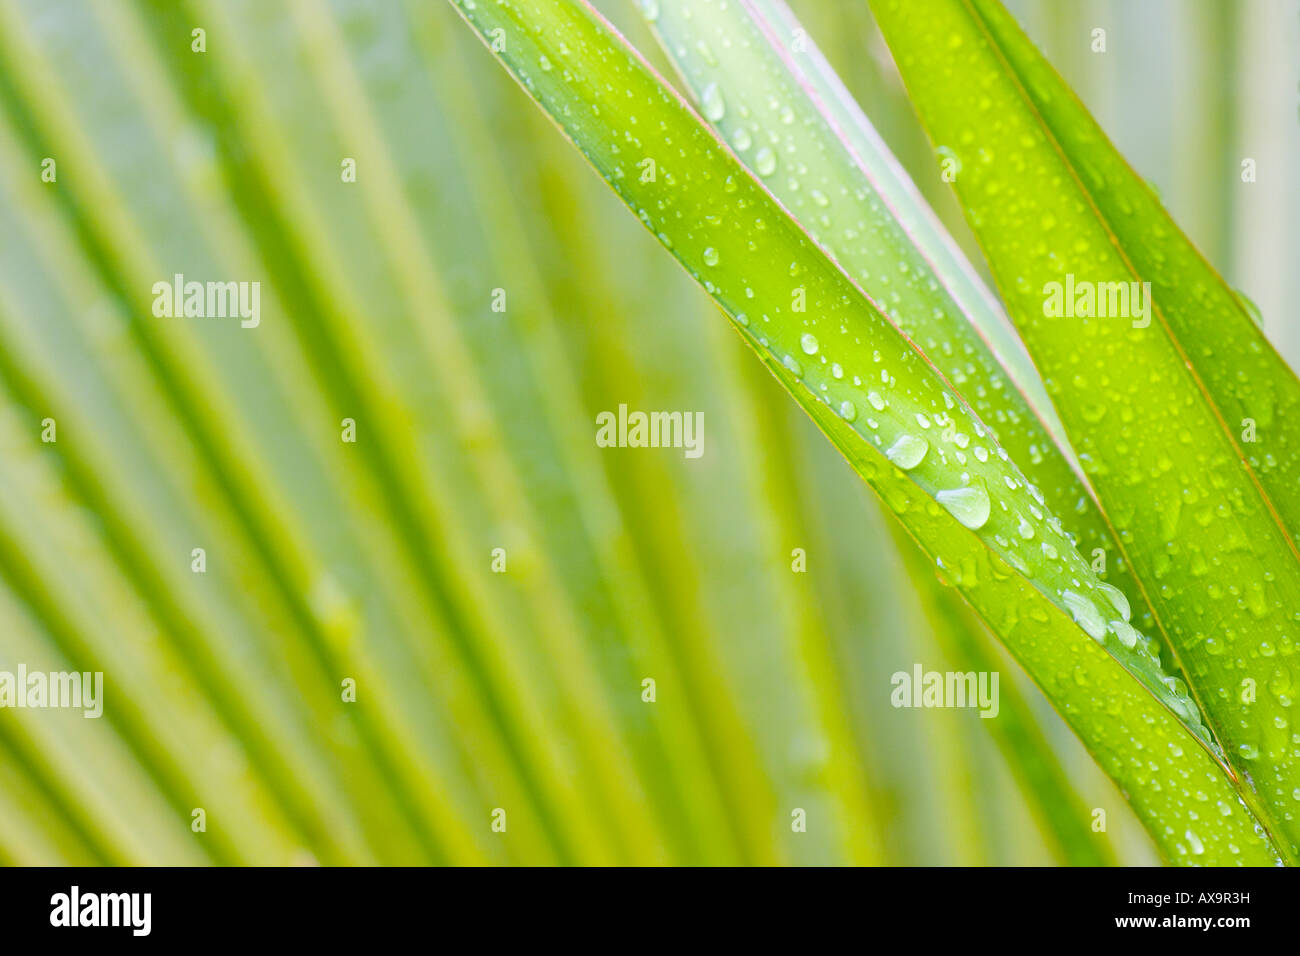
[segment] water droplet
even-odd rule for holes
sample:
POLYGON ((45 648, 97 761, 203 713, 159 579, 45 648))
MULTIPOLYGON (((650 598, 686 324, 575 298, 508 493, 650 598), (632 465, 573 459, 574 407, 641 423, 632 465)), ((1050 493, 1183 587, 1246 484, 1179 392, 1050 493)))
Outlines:
POLYGON ((776 155, 770 147, 765 146, 760 148, 755 157, 755 168, 759 175, 765 177, 769 176, 775 172, 777 162, 776 155))
POLYGON ((1107 629, 1105 621, 1093 603, 1087 597, 1066 589, 1061 596, 1063 602, 1075 621, 1095 640, 1101 643, 1104 639, 1107 629))
POLYGON ((1263 328, 1263 318, 1262 313, 1257 304, 1240 290, 1236 290, 1236 294, 1242 305, 1245 310, 1257 327, 1263 328))
POLYGON ((712 247, 709 247, 704 250, 703 255, 704 262, 709 266, 716 266, 719 261, 719 255, 716 249, 712 247))
POLYGON ((1256 581, 1246 589, 1245 602, 1248 609, 1256 618, 1266 617, 1271 610, 1263 587, 1256 581))
POLYGON ((803 371, 801 365, 793 356, 787 355, 783 361, 784 366, 791 371, 797 376, 802 376, 803 371))
POLYGON ((1103 582, 1098 584, 1099 588, 1122 618, 1126 622, 1131 619, 1131 613, 1129 601, 1122 591, 1103 582))
POLYGON ((856 418, 857 412, 855 405, 851 401, 845 400, 839 405, 839 414, 845 420, 851 422, 856 418))
POLYGON ((1110 627, 1114 632, 1122 644, 1127 648, 1132 649, 1136 646, 1139 634, 1133 627, 1126 622, 1121 620, 1110 621, 1110 627))
POLYGON ((736 129, 732 138, 733 144, 738 151, 744 151, 749 149, 752 144, 752 139, 750 134, 746 128, 742 126, 736 129))
POLYGON ((977 479, 972 485, 962 488, 938 491, 936 498, 958 521, 968 528, 976 530, 983 526, 988 520, 991 508, 991 502, 986 488, 981 480, 977 479))
POLYGON ((643 15, 648 21, 653 23, 659 19, 660 11, 658 0, 641 0, 640 4, 643 15))
POLYGON ((929 449, 928 441, 903 432, 885 453, 886 457, 899 468, 906 471, 916 467, 922 461, 929 449))
POLYGON ((883 398, 875 391, 868 392, 867 401, 878 411, 882 411, 886 408, 886 404, 883 398))
POLYGON ((819 349, 819 344, 817 339, 812 333, 804 333, 801 338, 800 342, 802 350, 809 355, 815 355, 819 349))
POLYGON ((711 83, 704 90, 701 98, 701 102, 705 118, 711 122, 716 122, 721 120, 725 114, 725 105, 721 92, 716 83, 711 83))

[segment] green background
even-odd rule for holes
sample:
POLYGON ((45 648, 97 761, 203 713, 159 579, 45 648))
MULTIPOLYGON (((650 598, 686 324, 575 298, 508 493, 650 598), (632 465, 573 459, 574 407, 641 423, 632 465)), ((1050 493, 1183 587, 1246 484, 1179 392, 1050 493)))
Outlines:
MULTIPOLYGON (((103 670, 106 715, 0 709, 0 863, 1155 863, 1152 847, 1117 793, 1003 653, 929 571, 903 555, 870 493, 727 329, 705 296, 626 212, 443 2, 0 0, 0 669, 103 670), (889 675, 919 663, 929 670, 1000 670, 1003 713, 892 708, 889 675), (151 284, 174 275, 261 282, 262 323, 152 317, 151 284), (595 415, 619 407, 704 412, 704 454, 595 447, 595 415), (42 158, 57 160, 57 183, 40 181, 42 158), (342 158, 357 160, 358 182, 341 182, 342 158), (357 443, 339 441, 343 418, 357 421, 357 443), (56 419, 58 442, 40 441, 43 419, 56 419), (492 549, 505 548, 507 572, 492 573, 492 549), (191 51, 193 28, 206 29, 206 53, 191 51), (206 573, 191 572, 193 548, 205 549, 206 573), (791 831, 793 809, 806 810, 807 832, 791 831), (807 572, 791 572, 793 549, 805 550, 807 572), (356 680, 356 703, 341 700, 343 680, 356 680)), ((1212 263, 1260 307, 1269 335, 1294 365, 1300 357, 1293 303, 1300 290, 1300 2, 1039 2, 1008 5, 1212 263), (1259 181, 1243 185, 1238 163, 1255 157, 1259 181), (1107 53, 1089 51, 1095 27, 1107 29, 1107 53)), ((980 262, 862 2, 806 0, 791 5, 973 260, 980 262)), ((629 1, 598 4, 667 76, 671 74, 629 1)))

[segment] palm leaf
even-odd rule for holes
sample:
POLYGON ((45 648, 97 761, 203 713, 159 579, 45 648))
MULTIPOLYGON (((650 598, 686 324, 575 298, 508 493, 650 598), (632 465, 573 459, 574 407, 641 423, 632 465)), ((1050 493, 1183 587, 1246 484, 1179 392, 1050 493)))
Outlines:
POLYGON ((932 138, 954 150, 963 169, 955 185, 1028 348, 1049 382, 1061 417, 1160 624, 1225 751, 1244 795, 1291 858, 1300 851, 1294 808, 1300 773, 1290 734, 1290 672, 1276 660, 1300 613, 1300 553, 1296 546, 1300 475, 1293 410, 1300 401, 1300 386, 1235 295, 1198 253, 1003 9, 992 2, 940 2, 883 6, 877 15, 932 138), (1142 316, 1135 305, 1119 315, 1099 298, 1090 315, 1052 317, 1044 297, 1078 288, 1110 289, 1145 282, 1151 298, 1142 316), (977 134, 972 117, 996 118, 1000 149, 977 134))
MULTIPOLYGON (((927 362, 817 248, 718 140, 701 131, 695 117, 588 9, 548 3, 502 8, 466 2, 457 8, 648 227, 732 317, 740 333, 927 549, 953 572, 957 585, 998 631, 1086 740, 1102 751, 1102 740, 1144 723, 1166 740, 1187 731, 1188 746, 1165 749, 1174 761, 1190 760, 1175 776, 1193 775, 1236 803, 1210 757, 1213 749, 1188 698, 1158 678, 1158 657, 1123 654, 1122 621, 1107 646, 1147 680, 1139 687, 1099 646, 1109 632, 1095 601, 1110 600, 1038 496, 969 409, 927 362), (1019 522, 1033 514, 1050 546, 1027 558, 1011 550, 1001 526, 1014 514, 1019 522), (1133 708, 1122 725, 1110 722, 1097 706, 1069 702, 1094 674, 1108 682, 1106 699, 1133 708), (954 448, 929 455, 930 441, 915 434, 939 423, 954 448), (1034 631, 1040 622, 1056 633, 1050 649, 1034 631), (732 216, 744 216, 745 231, 722 228, 732 216), (982 454, 960 452, 974 437, 982 454), (801 297, 809 306, 807 319, 797 319, 801 297), (1063 557, 1069 572, 1062 575, 1055 558, 1063 557), (1073 671, 1082 681, 1061 680, 1073 671)), ((1130 792, 1142 783, 1153 793, 1132 798, 1140 816, 1180 818, 1164 846, 1171 856, 1203 855, 1207 844, 1189 825, 1198 817, 1179 796, 1112 761, 1107 768, 1130 792)), ((1209 838, 1226 860, 1246 841, 1267 859, 1271 854, 1243 816, 1241 831, 1209 838)))

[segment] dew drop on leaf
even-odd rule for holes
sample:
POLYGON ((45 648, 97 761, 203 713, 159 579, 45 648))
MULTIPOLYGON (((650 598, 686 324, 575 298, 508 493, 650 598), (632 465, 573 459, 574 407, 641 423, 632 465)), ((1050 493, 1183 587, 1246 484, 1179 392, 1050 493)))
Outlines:
POLYGON ((704 90, 701 99, 701 103, 705 118, 712 122, 720 121, 725 115, 725 105, 721 92, 716 83, 711 83, 704 90))
POLYGON ((1126 622, 1121 620, 1110 621, 1110 628, 1116 635, 1122 644, 1127 648, 1132 649, 1136 646, 1139 635, 1137 631, 1130 625, 1126 622))
POLYGON ((1096 641, 1102 642, 1107 632, 1107 626, 1102 616, 1094 604, 1087 597, 1070 590, 1065 590, 1061 596, 1063 602, 1075 621, 1096 641))
POLYGON ((1257 327, 1262 328, 1264 324, 1262 313, 1257 304, 1251 299, 1239 290, 1235 290, 1236 296, 1240 301, 1244 309, 1257 327))
POLYGON ((1118 589, 1104 582, 1097 584, 1099 588, 1122 618, 1126 622, 1132 618, 1128 598, 1118 589))
POLYGON ((929 443, 924 439, 903 432, 885 453, 886 457, 899 468, 906 471, 916 467, 924 458, 929 448, 929 443))
POLYGON ((939 491, 935 499, 942 505, 963 525, 973 530, 979 530, 988 520, 991 509, 991 503, 987 490, 982 481, 976 479, 974 483, 967 487, 939 491))

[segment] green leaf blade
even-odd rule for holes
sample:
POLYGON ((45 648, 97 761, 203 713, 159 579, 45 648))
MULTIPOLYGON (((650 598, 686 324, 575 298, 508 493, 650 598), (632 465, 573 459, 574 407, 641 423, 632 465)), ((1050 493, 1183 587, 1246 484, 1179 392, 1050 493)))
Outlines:
POLYGON ((1244 795, 1293 860, 1300 858, 1300 824, 1295 813, 1300 767, 1292 739, 1291 651, 1300 610, 1300 571, 1288 518, 1295 507, 1295 481, 1285 479, 1289 455, 1277 456, 1266 474, 1251 471, 1230 419, 1262 394, 1271 397, 1254 408, 1290 407, 1294 379, 1283 372, 1245 313, 1225 322, 1223 339, 1194 313, 1224 314, 1233 306, 1217 276, 1198 257, 1006 13, 993 3, 928 0, 912 4, 880 3, 875 12, 932 139, 961 163, 955 186, 1024 340, 1040 369, 1087 474, 1241 783, 1244 795), (1147 314, 1114 308, 1120 285, 1150 282, 1147 314), (1107 316, 1077 315, 1090 309, 1071 290, 1105 290, 1107 316), (1232 384, 1243 349, 1263 379, 1251 385, 1232 384))
POLYGON ((1159 662, 1143 647, 1134 658, 1141 686, 1114 663, 1118 642, 1097 605, 1110 599, 1039 496, 971 411, 915 347, 890 324, 677 97, 585 7, 547 2, 484 4, 461 0, 456 8, 629 206, 734 320, 737 330, 818 422, 836 431, 856 468, 947 565, 966 597, 984 612, 1078 733, 1096 749, 1171 859, 1273 863, 1277 857, 1217 769, 1192 702, 1157 678, 1159 662), (1124 757, 1126 741, 1146 734, 1162 758, 1158 771, 1124 757), (1221 819, 1197 816, 1187 783, 1227 809, 1221 819), (1034 521, 1036 547, 1032 553, 1013 545, 1020 522, 1034 521), (1117 721, 1093 724, 1119 700, 1117 721), (1201 821, 1192 838, 1176 828, 1195 818, 1201 821), (1107 693, 1096 697, 1080 688, 1104 683, 1107 693), (791 300, 802 289, 806 319, 791 300))
POLYGON ((1220 768, 1168 710, 1160 706, 1099 647, 1075 628, 1061 627, 1060 610, 984 548, 945 513, 916 500, 915 491, 901 471, 880 469, 862 453, 862 447, 840 418, 801 389, 788 371, 761 354, 761 359, 859 473, 864 475, 902 519, 909 534, 932 560, 941 551, 955 567, 943 572, 1031 675, 1103 769, 1117 784, 1166 857, 1175 863, 1202 865, 1280 865, 1280 857, 1220 768))
POLYGON ((653 24, 663 47, 689 85, 715 129, 819 244, 959 390, 1059 516, 1067 516, 1081 553, 1105 560, 1105 581, 1125 593, 1136 626, 1151 633, 1155 624, 1143 593, 1129 573, 1112 529, 1046 423, 1056 420, 1049 400, 1020 346, 1006 331, 1007 321, 975 277, 959 265, 958 253, 865 118, 846 103, 810 41, 771 0, 729 3, 665 0, 656 4, 653 24), (799 36, 797 50, 782 47, 786 36, 799 36))

